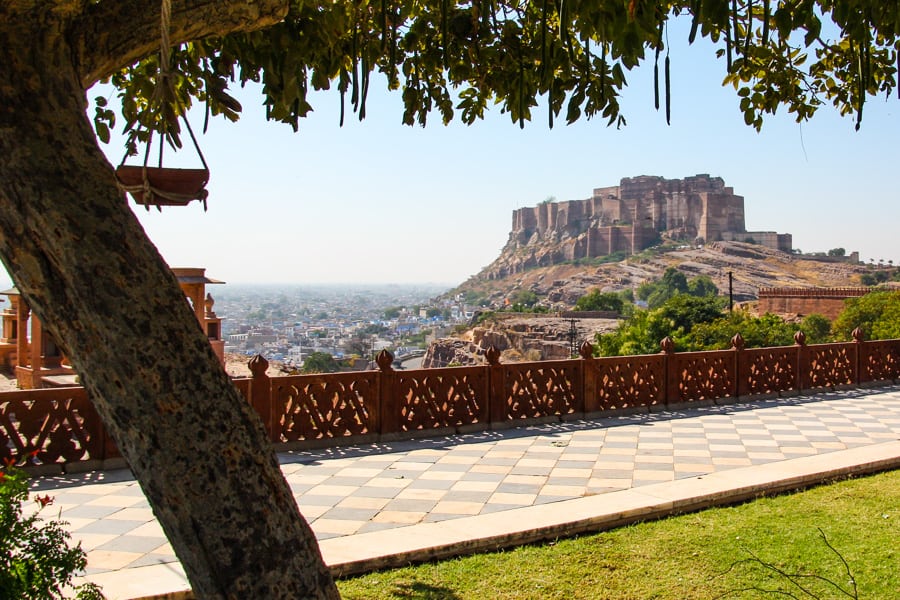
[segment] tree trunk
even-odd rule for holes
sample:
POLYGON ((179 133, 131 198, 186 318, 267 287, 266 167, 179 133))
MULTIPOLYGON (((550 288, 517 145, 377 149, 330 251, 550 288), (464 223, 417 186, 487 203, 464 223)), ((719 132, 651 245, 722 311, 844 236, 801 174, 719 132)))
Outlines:
POLYGON ((0 256, 26 301, 57 340, 82 378, 100 415, 128 461, 185 570, 196 595, 201 598, 334 598, 339 597, 310 528, 301 516, 259 420, 225 374, 179 288, 176 279, 145 234, 116 185, 112 168, 101 152, 85 114, 86 104, 82 78, 69 44, 72 38, 50 11, 24 16, 16 14, 16 3, 0 3, 0 177, 0 256))

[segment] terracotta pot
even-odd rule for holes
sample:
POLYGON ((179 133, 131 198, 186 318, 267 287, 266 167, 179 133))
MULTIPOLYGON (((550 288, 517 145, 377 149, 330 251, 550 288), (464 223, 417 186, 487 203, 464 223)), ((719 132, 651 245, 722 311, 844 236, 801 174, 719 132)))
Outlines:
POLYGON ((120 188, 125 192, 129 193, 137 204, 145 206, 183 206, 194 200, 201 200, 204 204, 208 193, 205 187, 209 178, 209 171, 205 169, 190 169, 149 167, 126 165, 120 165, 116 170, 116 175, 120 188))

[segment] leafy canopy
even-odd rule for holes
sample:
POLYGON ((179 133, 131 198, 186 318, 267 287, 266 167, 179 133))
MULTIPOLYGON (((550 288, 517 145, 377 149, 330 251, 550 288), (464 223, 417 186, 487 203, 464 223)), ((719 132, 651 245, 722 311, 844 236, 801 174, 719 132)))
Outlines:
MULTIPOLYGON (((690 21, 689 41, 704 38, 718 58, 724 58, 723 83, 734 86, 745 122, 760 130, 764 116, 783 106, 801 122, 829 102, 843 115, 854 113, 859 127, 866 97, 891 93, 897 85, 900 20, 900 2, 877 0, 696 0, 667 1, 631 0, 361 0, 357 1, 292 0, 287 18, 277 25, 257 32, 197 40, 172 48, 170 84, 153 104, 160 59, 154 55, 111 76, 111 83, 120 90, 125 127, 134 140, 146 140, 148 128, 165 132, 170 143, 181 145, 177 116, 196 102, 206 103, 207 114, 237 120, 242 107, 227 91, 233 83, 261 82, 267 118, 299 127, 299 119, 310 113, 309 91, 336 88, 342 121, 349 110, 364 119, 368 92, 374 76, 386 82, 389 89, 403 91, 403 123, 424 125, 433 110, 445 124, 457 116, 470 125, 494 104, 523 126, 539 103, 549 105, 549 121, 601 117, 610 125, 625 125, 625 116, 619 101, 629 71, 644 61, 653 60, 657 71, 656 104, 664 97, 667 115, 671 72, 667 30, 675 18, 690 21)), ((107 141, 116 116, 99 98, 95 120, 99 137, 107 141)))
POLYGON ((801 330, 807 335, 807 343, 824 343, 831 340, 831 325, 826 317, 818 314, 810 314, 800 323, 788 322, 773 314, 754 316, 744 311, 723 312, 725 301, 723 297, 680 294, 670 298, 660 307, 645 310, 639 309, 621 323, 615 332, 596 336, 597 346, 602 356, 649 354, 659 352, 662 339, 668 336, 673 340, 676 351, 724 350, 731 347, 731 340, 737 334, 741 335, 747 348, 784 346, 794 344, 794 334, 801 330))
POLYGON ((834 335, 843 339, 851 339, 852 333, 857 327, 862 330, 866 339, 895 339, 900 338, 900 292, 887 290, 877 290, 858 298, 851 298, 846 300, 844 309, 833 324, 834 335))
POLYGON ((574 308, 578 311, 610 311, 620 313, 625 309, 625 299, 621 294, 613 292, 603 292, 599 289, 595 288, 577 300, 574 308))
POLYGON ((637 297, 647 302, 649 308, 656 308, 664 305, 667 301, 680 294, 685 294, 696 297, 716 296, 719 290, 709 276, 701 275, 688 280, 685 274, 672 267, 668 267, 660 280, 648 281, 639 285, 637 289, 637 297))
POLYGON ((330 353, 316 351, 309 354, 303 362, 302 373, 306 374, 325 373, 332 373, 340 370, 340 366, 330 353))

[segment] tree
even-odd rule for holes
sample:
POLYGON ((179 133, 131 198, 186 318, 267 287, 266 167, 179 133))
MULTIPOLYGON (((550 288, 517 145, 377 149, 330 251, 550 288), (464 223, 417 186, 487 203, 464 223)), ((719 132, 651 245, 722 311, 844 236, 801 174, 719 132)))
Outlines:
POLYGON ((619 313, 623 310, 624 304, 623 298, 619 294, 612 292, 604 293, 595 288, 588 293, 577 300, 575 306, 575 310, 580 311, 611 311, 619 313))
POLYGON ((339 371, 340 367, 331 354, 324 352, 312 352, 303 362, 302 372, 307 374, 318 373, 333 373, 339 371))
POLYGON ((670 299, 679 294, 686 294, 697 297, 714 296, 718 294, 718 289, 709 276, 703 275, 688 280, 684 274, 673 267, 668 267, 659 281, 646 281, 638 286, 637 295, 640 299, 647 301, 649 308, 656 308, 662 306, 670 299))
POLYGON ((99 101, 92 126, 86 116, 86 89, 106 78, 121 91, 121 114, 134 151, 155 130, 176 147, 182 140, 177 118, 194 102, 205 102, 211 115, 237 119, 242 108, 228 93, 228 84, 261 81, 268 118, 293 125, 311 109, 306 92, 333 87, 362 119, 373 72, 383 73, 391 89, 403 88, 404 122, 424 124, 433 110, 446 122, 457 112, 465 123, 475 122, 493 102, 522 126, 539 101, 549 102, 551 118, 601 117, 609 124, 625 124, 619 101, 627 71, 664 48, 668 20, 682 14, 693 21, 691 36, 707 37, 726 58, 725 82, 736 87, 745 122, 759 129, 764 115, 782 106, 806 120, 826 101, 861 120, 865 98, 894 89, 898 4, 865 0, 741 3, 598 0, 585 4, 522 2, 302 2, 290 0, 131 0, 0 0, 0 257, 25 301, 46 325, 83 379, 92 401, 141 484, 198 597, 297 598, 338 596, 308 525, 299 514, 259 420, 228 379, 183 298, 175 279, 123 199, 97 140, 106 140, 116 115, 99 101), (160 75, 159 40, 164 39, 172 73, 160 75), (159 27, 163 13, 168 17, 164 36, 159 27))
POLYGON ((841 247, 831 249, 827 251, 828 256, 835 257, 844 257, 846 254, 846 250, 841 247))
POLYGON ((601 354, 607 356, 658 353, 660 341, 667 336, 672 337, 678 351, 694 349, 688 342, 688 335, 702 324, 715 322, 721 318, 725 299, 713 296, 696 297, 685 294, 676 294, 667 300, 662 306, 652 309, 637 309, 619 325, 615 332, 598 336, 597 341, 601 354))
POLYGON ((832 324, 832 331, 835 338, 839 340, 850 340, 854 329, 860 328, 867 339, 889 339, 900 335, 900 292, 885 290, 875 290, 863 296, 845 300, 845 307, 832 324))
POLYGON ((699 297, 710 296, 714 296, 718 295, 719 290, 710 277, 705 275, 701 275, 691 279, 688 283, 688 293, 693 296, 699 297))
POLYGON ((779 316, 769 313, 756 317, 742 311, 734 311, 715 320, 697 324, 683 341, 684 350, 718 350, 730 348, 732 338, 737 334, 741 335, 747 348, 784 346, 794 344, 793 336, 799 328, 796 323, 788 323, 779 316))
POLYGON ((812 313, 803 318, 800 329, 807 335, 807 343, 815 344, 818 343, 825 343, 830 340, 831 330, 831 323, 829 319, 822 314, 812 313))
POLYGON ((539 297, 533 290, 521 289, 516 291, 510 296, 510 300, 513 305, 520 305, 526 308, 531 308, 539 301, 539 297))

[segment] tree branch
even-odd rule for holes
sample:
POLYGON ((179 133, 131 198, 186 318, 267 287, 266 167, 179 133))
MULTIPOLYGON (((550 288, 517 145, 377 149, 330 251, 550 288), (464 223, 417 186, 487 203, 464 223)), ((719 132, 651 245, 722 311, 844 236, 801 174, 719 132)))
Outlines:
MULTIPOLYGON (((68 30, 82 84, 86 89, 95 83, 159 50, 161 0, 142 0, 128 2, 104 1, 87 6, 80 16, 72 20, 68 30)), ((236 32, 257 30, 274 24, 282 20, 288 12, 289 0, 172 0, 169 40, 175 44, 214 35, 218 36, 236 32)))

